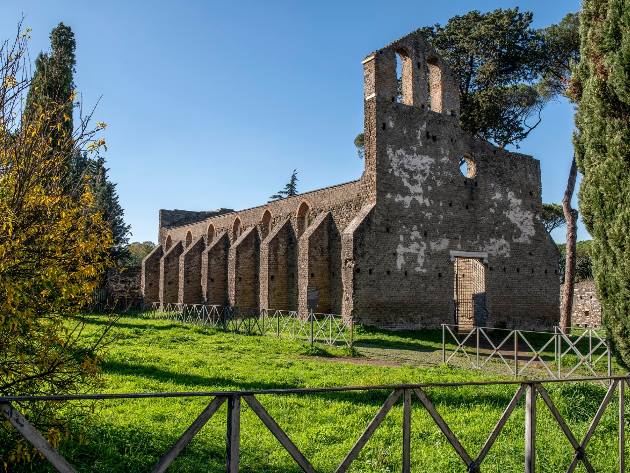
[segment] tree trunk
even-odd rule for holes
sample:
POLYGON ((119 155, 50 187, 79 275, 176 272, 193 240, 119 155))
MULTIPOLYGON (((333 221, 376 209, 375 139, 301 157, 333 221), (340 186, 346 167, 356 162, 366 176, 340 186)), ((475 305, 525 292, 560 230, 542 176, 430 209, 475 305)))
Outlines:
POLYGON ((571 206, 571 202, 574 192, 577 174, 577 169, 575 156, 573 156, 567 184, 562 203, 563 211, 566 222, 566 235, 564 283, 562 293, 560 321, 560 328, 565 333, 571 326, 571 319, 574 288, 576 249, 576 214, 571 206))

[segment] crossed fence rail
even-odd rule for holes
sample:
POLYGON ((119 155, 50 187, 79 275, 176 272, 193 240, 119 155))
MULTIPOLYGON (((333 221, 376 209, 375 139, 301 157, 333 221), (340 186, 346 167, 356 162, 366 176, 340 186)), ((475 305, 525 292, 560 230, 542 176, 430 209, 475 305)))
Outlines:
POLYGON ((177 320, 181 322, 212 326, 227 331, 250 334, 284 336, 308 341, 312 344, 316 342, 332 345, 344 344, 352 348, 353 342, 353 323, 351 319, 335 314, 316 313, 312 311, 302 314, 296 311, 259 308, 242 308, 216 305, 200 304, 166 303, 152 303, 151 308, 158 317, 177 320))
POLYGON ((589 328, 581 329, 576 336, 565 332, 556 326, 552 332, 501 329, 486 327, 473 327, 461 333, 457 325, 442 324, 442 361, 446 364, 453 364, 456 356, 467 365, 475 369, 489 368, 492 363, 512 375, 517 376, 529 375, 538 377, 542 375, 554 379, 564 379, 581 374, 597 377, 605 371, 609 377, 612 373, 612 357, 610 348, 606 340, 597 329, 589 328), (454 343, 455 347, 451 352, 448 348, 448 342, 454 343))
POLYGON ((525 450, 524 473, 534 473, 536 469, 537 411, 537 399, 542 400, 573 449, 573 457, 566 471, 570 473, 581 463, 588 472, 595 472, 586 449, 616 391, 618 395, 618 472, 625 473, 625 388, 630 386, 630 376, 619 377, 579 378, 562 380, 510 381, 410 384, 356 387, 285 389, 242 391, 151 393, 35 396, 0 396, 0 412, 28 442, 32 444, 60 473, 76 473, 75 469, 14 406, 15 403, 57 401, 130 399, 200 397, 212 398, 210 402, 181 436, 150 470, 155 473, 165 471, 222 405, 227 401, 226 442, 226 472, 231 473, 239 472, 240 448, 241 405, 245 402, 304 472, 313 473, 317 471, 260 402, 257 396, 310 395, 318 393, 389 391, 388 397, 336 469, 336 473, 347 471, 394 405, 401 399, 403 411, 402 432, 402 472, 407 473, 411 470, 412 401, 419 402, 457 454, 469 472, 479 473, 482 465, 506 423, 517 409, 519 402, 524 397, 525 450), (463 446, 455 433, 437 410, 427 394, 428 388, 455 388, 463 386, 488 386, 493 385, 514 385, 516 390, 500 418, 488 435, 478 454, 474 454, 463 446), (568 383, 597 380, 607 382, 609 386, 583 438, 579 440, 570 429, 544 386, 548 383, 568 383))

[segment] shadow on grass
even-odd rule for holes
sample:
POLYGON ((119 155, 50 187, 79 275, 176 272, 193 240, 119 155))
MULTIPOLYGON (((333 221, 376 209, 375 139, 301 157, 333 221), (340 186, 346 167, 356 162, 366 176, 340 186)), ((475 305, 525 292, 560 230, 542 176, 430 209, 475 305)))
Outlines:
POLYGON ((106 361, 101 366, 102 370, 107 373, 129 376, 148 378, 163 382, 171 382, 183 385, 201 387, 208 391, 225 389, 234 390, 240 389, 247 390, 280 389, 288 389, 295 386, 281 382, 274 382, 254 381, 250 382, 240 381, 219 377, 212 377, 176 372, 152 366, 142 365, 138 365, 115 361, 106 361))
MULTIPOLYGON (((150 471, 162 456, 167 453, 177 439, 188 426, 184 421, 179 431, 157 430, 139 426, 118 426, 107 423, 80 425, 74 424, 71 428, 75 438, 65 439, 58 450, 79 472, 107 473, 112 472, 141 472, 150 471)), ((205 472, 225 472, 226 451, 224 438, 202 439, 196 437, 178 456, 168 471, 205 472)), ((265 464, 265 457, 248 452, 247 458, 241 458, 240 472, 263 471, 273 473, 283 473, 302 471, 288 459, 286 465, 273 465, 265 464)), ((39 472, 52 472, 56 471, 47 461, 39 457, 35 457, 32 462, 20 465, 11 465, 9 470, 16 473, 39 472)), ((225 428, 225 418, 220 419, 211 419, 209 423, 220 422, 225 428)))
POLYGON ((368 339, 359 339, 354 341, 353 345, 357 348, 376 348, 387 349, 404 350, 422 352, 432 352, 436 351, 436 347, 425 345, 417 341, 412 341, 394 340, 383 338, 370 338, 368 339))
MULTIPOLYGON (((151 366, 141 365, 134 365, 121 362, 109 361, 102 364, 103 371, 119 375, 141 377, 199 388, 208 391, 228 390, 233 391, 243 390, 292 389, 297 386, 283 382, 242 381, 219 377, 210 377, 185 373, 179 373, 151 366)), ((471 394, 471 388, 466 388, 462 391, 450 388, 433 389, 429 391, 429 396, 436 404, 471 405, 507 405, 516 389, 511 387, 507 387, 497 391, 488 390, 471 394)), ((314 397, 333 402, 341 402, 351 404, 381 406, 391 391, 390 389, 365 391, 346 391, 300 394, 295 396, 306 397, 314 397)), ((272 395, 261 395, 262 399, 272 395)))
POLYGON ((163 331, 170 330, 175 328, 185 330, 190 330, 193 326, 181 323, 171 323, 163 325, 158 325, 143 323, 123 322, 119 320, 113 321, 105 319, 98 319, 90 317, 81 317, 86 325, 107 326, 111 325, 113 327, 117 328, 140 329, 152 331, 156 330, 159 331, 163 331))
POLYGON ((375 348, 405 350, 420 351, 436 351, 436 346, 430 344, 441 344, 441 330, 392 331, 363 326, 356 333, 353 343, 355 347, 375 348))

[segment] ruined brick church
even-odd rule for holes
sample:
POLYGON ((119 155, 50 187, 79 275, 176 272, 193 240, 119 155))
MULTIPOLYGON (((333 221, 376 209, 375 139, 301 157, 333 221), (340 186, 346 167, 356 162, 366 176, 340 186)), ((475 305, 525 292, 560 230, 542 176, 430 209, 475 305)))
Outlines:
POLYGON ((286 309, 341 314, 361 323, 395 329, 437 326, 442 323, 506 327, 539 328, 556 324, 559 312, 559 284, 556 247, 541 222, 541 182, 539 161, 529 156, 505 151, 467 134, 459 127, 459 89, 447 65, 417 33, 412 33, 367 56, 362 62, 364 71, 364 112, 365 168, 360 179, 239 211, 223 209, 211 212, 160 210, 158 246, 142 262, 142 289, 145 302, 208 304, 246 308, 286 309))

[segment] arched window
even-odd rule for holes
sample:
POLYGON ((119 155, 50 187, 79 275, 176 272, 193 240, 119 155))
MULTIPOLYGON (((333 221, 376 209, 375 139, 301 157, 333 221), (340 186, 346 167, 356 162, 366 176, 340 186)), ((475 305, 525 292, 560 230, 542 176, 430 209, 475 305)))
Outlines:
POLYGON ((168 234, 166 239, 165 242, 165 250, 168 251, 172 245, 172 238, 170 234, 168 234))
POLYGON ((299 207, 297 213, 297 231, 298 237, 302 235, 310 223, 310 207, 306 202, 302 202, 299 207))
POLYGON ((427 60, 428 72, 428 76, 427 80, 428 84, 428 92, 430 107, 431 110, 437 112, 442 112, 442 75, 439 63, 437 58, 430 58, 427 60))
POLYGON ((185 246, 188 247, 192 242, 192 235, 191 231, 188 231, 186 235, 186 241, 185 246))
POLYGON ((239 217, 237 217, 234 221, 232 228, 232 241, 236 241, 242 232, 241 225, 241 221, 239 217))
POLYGON ((213 242, 215 230, 213 224, 209 224, 207 230, 207 242, 206 242, 208 245, 213 242))
POLYGON ((271 221, 272 215, 271 217, 271 213, 267 208, 263 214, 261 221, 261 235, 263 240, 267 237, 271 230, 271 221))
POLYGON ((397 102, 409 105, 413 105, 413 72, 412 70, 413 64, 409 55, 404 49, 399 49, 395 52, 396 58, 397 93, 395 100, 397 102))

